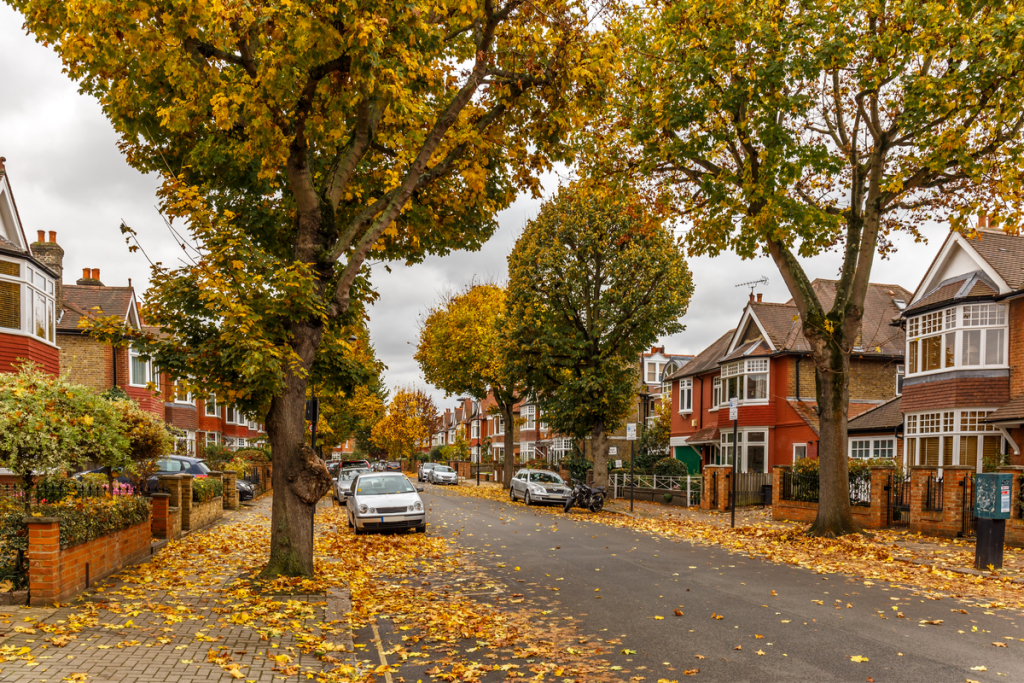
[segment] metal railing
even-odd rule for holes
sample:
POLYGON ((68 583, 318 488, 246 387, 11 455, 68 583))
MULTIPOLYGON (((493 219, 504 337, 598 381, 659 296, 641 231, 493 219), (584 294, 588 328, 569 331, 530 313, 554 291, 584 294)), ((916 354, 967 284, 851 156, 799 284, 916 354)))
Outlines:
POLYGON ((943 511, 943 478, 938 478, 934 475, 929 475, 926 480, 924 505, 923 509, 927 511, 943 511))
POLYGON ((786 471, 781 474, 781 499, 789 501, 812 502, 816 504, 819 500, 819 478, 817 474, 804 474, 786 471))
POLYGON ((869 473, 865 473, 860 475, 855 475, 851 474, 849 478, 850 502, 852 506, 860 506, 869 507, 871 504, 871 478, 869 473))
POLYGON ((703 478, 699 476, 635 475, 631 478, 628 473, 614 473, 609 476, 613 499, 627 495, 631 486, 640 489, 660 491, 678 496, 685 501, 686 507, 699 505, 702 491, 703 478))
MULTIPOLYGON (((27 493, 28 502, 33 505, 38 505, 61 502, 70 495, 81 498, 104 497, 108 495, 108 485, 104 484, 79 482, 74 480, 43 481, 32 486, 27 493)), ((0 498, 15 500, 24 504, 26 498, 26 491, 21 485, 1 484, 0 489, 0 498)), ((139 493, 133 486, 129 488, 119 485, 115 481, 114 495, 133 495, 139 493)))

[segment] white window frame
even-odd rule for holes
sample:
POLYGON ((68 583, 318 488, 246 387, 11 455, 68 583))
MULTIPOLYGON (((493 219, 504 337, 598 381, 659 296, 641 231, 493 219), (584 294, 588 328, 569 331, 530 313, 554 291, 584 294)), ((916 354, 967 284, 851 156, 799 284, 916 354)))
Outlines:
POLYGON ((678 380, 679 392, 679 414, 689 414, 693 412, 693 378, 684 378, 678 380))
POLYGON ((903 364, 896 364, 896 387, 895 389, 897 397, 902 395, 902 389, 906 374, 906 366, 903 364))
POLYGON ((523 406, 522 411, 525 421, 523 429, 528 430, 532 430, 536 429, 536 407, 532 405, 523 406))
POLYGON ((808 448, 808 443, 793 443, 793 461, 794 463, 803 458, 807 458, 808 448), (803 448, 803 453, 801 456, 798 452, 798 449, 803 448))
POLYGON ((475 418, 471 423, 471 438, 476 439, 480 438, 481 429, 480 420, 475 418))
POLYGON ((205 399, 204 406, 204 416, 219 418, 220 416, 219 406, 217 404, 217 400, 215 396, 212 396, 205 399), (212 408, 213 412, 210 412, 212 408))
POLYGON ((1005 437, 997 427, 980 423, 982 419, 996 410, 991 407, 967 407, 934 411, 925 411, 905 414, 905 427, 903 460, 906 467, 917 465, 922 459, 920 439, 939 437, 938 465, 940 469, 946 465, 946 452, 950 453, 950 464, 959 465, 964 462, 963 441, 962 437, 977 437, 976 471, 981 472, 983 467, 984 437, 998 437, 1000 454, 1004 451, 1006 446, 1005 437))
MULTIPOLYGON (((754 427, 744 428, 740 427, 737 432, 740 453, 739 464, 739 472, 744 473, 749 472, 747 449, 749 445, 764 446, 764 461, 762 473, 770 472, 771 453, 769 449, 769 430, 765 427, 754 427), (764 440, 751 443, 749 439, 752 434, 764 434, 764 440)), ((733 429, 723 430, 720 436, 719 448, 715 456, 717 464, 728 465, 732 464, 731 459, 733 429)))
POLYGON ((712 395, 712 407, 708 411, 717 411, 722 403, 722 395, 723 389, 721 376, 716 376, 713 380, 712 395))
POLYGON ((128 350, 129 370, 129 386, 145 388, 153 379, 153 365, 152 360, 142 360, 142 354, 134 345, 130 345, 128 350), (135 358, 139 360, 142 365, 145 376, 141 382, 137 381, 134 365, 135 358))
POLYGON ((990 303, 972 303, 948 307, 908 318, 905 352, 906 364, 906 376, 923 376, 963 369, 989 369, 1009 367, 1008 357, 1009 333, 1008 327, 1009 313, 1006 304, 990 303), (931 370, 920 370, 924 365, 924 341, 937 337, 940 341, 939 367, 931 370), (978 364, 966 363, 966 347, 964 339, 967 334, 978 335, 978 364), (989 338, 991 334, 1001 334, 1001 341, 995 349, 999 357, 997 362, 988 362, 989 338), (953 365, 945 364, 951 342, 953 365))
POLYGON ((500 416, 494 416, 495 423, 494 432, 494 436, 504 435, 504 421, 503 417, 499 415, 500 416))
POLYGON ((748 358, 723 365, 719 379, 720 390, 718 407, 728 405, 729 401, 727 386, 729 380, 736 378, 739 405, 762 405, 770 402, 771 372, 771 361, 767 358, 748 358), (764 374, 764 397, 746 398, 747 393, 749 392, 748 381, 751 377, 756 377, 764 374))
POLYGON ((180 398, 179 382, 175 382, 173 385, 173 402, 177 404, 186 405, 194 405, 193 400, 193 396, 191 392, 185 392, 185 396, 184 399, 180 398))
POLYGON ((18 286, 19 328, 0 327, 3 333, 29 337, 56 347, 56 310, 54 294, 55 286, 53 278, 27 261, 12 257, 2 257, 0 261, 18 266, 19 276, 0 274, 0 282, 13 283, 18 286), (35 315, 37 302, 41 303, 43 312, 41 321, 35 315), (43 335, 37 334, 36 324, 41 323, 43 335))
POLYGON ((206 445, 213 444, 219 444, 219 433, 210 431, 206 433, 206 445))

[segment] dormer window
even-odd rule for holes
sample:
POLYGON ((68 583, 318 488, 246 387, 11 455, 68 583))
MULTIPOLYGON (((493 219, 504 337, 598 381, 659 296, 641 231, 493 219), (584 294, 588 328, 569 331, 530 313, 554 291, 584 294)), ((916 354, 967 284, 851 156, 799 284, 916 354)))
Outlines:
POLYGON ((47 274, 28 263, 0 257, 0 330, 28 335, 55 344, 55 319, 54 280, 47 274))

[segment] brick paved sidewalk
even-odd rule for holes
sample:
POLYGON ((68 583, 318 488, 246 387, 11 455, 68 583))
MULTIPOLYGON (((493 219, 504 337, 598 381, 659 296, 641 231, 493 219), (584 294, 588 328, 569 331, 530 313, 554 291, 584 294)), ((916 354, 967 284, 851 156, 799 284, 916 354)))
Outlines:
POLYGON ((303 631, 324 635, 336 648, 351 650, 347 594, 333 589, 327 593, 253 597, 239 594, 234 580, 265 557, 265 544, 250 540, 255 535, 264 540, 269 533, 270 503, 269 495, 252 506, 226 515, 219 524, 167 545, 148 564, 130 568, 97 585, 68 605, 53 609, 6 607, 0 613, 0 679, 6 683, 43 683, 67 679, 103 683, 153 682, 182 683, 243 680, 263 683, 284 678, 281 669, 289 665, 321 671, 325 664, 313 653, 302 653, 303 631), (240 525, 252 525, 245 534, 249 547, 239 542, 240 525), (256 602, 260 614, 254 615, 239 611, 256 602), (286 654, 292 661, 278 661, 270 658, 286 654), (236 663, 235 676, 221 664, 230 668, 236 663))

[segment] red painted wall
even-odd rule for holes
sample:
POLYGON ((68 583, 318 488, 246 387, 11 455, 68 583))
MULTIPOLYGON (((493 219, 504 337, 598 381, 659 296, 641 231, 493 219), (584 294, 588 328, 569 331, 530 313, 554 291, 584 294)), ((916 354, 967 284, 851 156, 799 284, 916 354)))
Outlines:
POLYGON ((14 372, 23 360, 33 361, 41 365, 44 371, 55 376, 59 374, 59 349, 28 336, 0 333, 0 372, 14 372))

